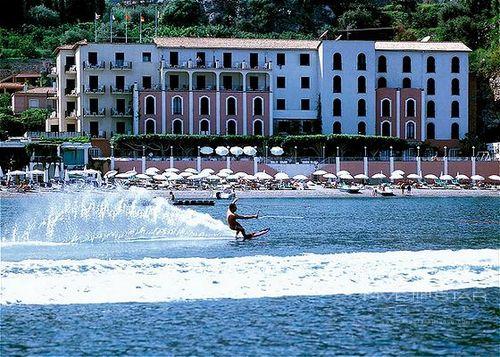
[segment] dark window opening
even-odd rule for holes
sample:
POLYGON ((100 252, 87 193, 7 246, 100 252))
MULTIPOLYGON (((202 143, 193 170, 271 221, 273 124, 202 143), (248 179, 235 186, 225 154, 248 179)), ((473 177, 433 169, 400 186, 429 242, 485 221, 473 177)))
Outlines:
POLYGON ((152 85, 151 76, 143 76, 142 79, 142 85, 143 89, 151 89, 152 87, 152 85))
POLYGON ((358 125, 358 135, 366 135, 366 126, 365 122, 359 122, 358 125))
POLYGON ((285 99, 277 99, 276 102, 276 109, 279 110, 285 110, 285 99))
POLYGON ((301 110, 310 110, 310 100, 308 99, 301 99, 301 110))
POLYGON ((199 114, 202 115, 209 115, 209 98, 205 97, 204 97, 200 99, 200 107, 199 114))
POLYGON ((232 90, 233 88, 233 83, 232 76, 223 76, 222 78, 223 88, 226 90, 232 90))
POLYGON ((333 104, 333 116, 340 116, 342 115, 341 100, 337 98, 338 99, 334 99, 333 104))
POLYGON ((335 53, 333 57, 333 70, 342 70, 342 57, 340 53, 335 53))
POLYGON ((310 78, 308 77, 301 77, 301 87, 302 89, 306 89, 310 88, 310 78))
POLYGON ((258 68, 258 53, 250 53, 250 68, 258 68))
POLYGON ((364 99, 360 99, 359 101, 358 99, 358 108, 357 113, 358 111, 358 116, 364 117, 365 115, 366 117, 366 103, 364 99))
POLYGON ((170 57, 169 61, 171 66, 178 66, 179 64, 179 57, 178 52, 170 52, 169 57, 170 57))
POLYGON ((309 66, 310 64, 310 55, 308 54, 300 54, 300 65, 303 66, 309 66))
POLYGON ((333 81, 333 92, 336 93, 341 93, 342 89, 342 84, 341 77, 339 76, 334 76, 333 81))
POLYGON ((155 114, 155 98, 150 96, 146 98, 146 103, 145 114, 149 115, 154 114, 155 114))
POLYGON ((286 61, 286 58, 284 53, 278 53, 277 56, 276 61, 278 66, 284 66, 286 61))
POLYGON ((380 56, 378 59, 377 71, 381 73, 386 73, 387 71, 387 60, 385 56, 380 56))
POLYGON ((335 123, 334 121, 333 128, 333 134, 341 134, 342 130, 341 129, 341 123, 337 121, 335 123))
POLYGON ((232 53, 223 53, 223 67, 226 68, 232 68, 232 53))
POLYGON ((357 69, 360 70, 366 70, 366 58, 365 54, 361 53, 359 53, 357 59, 357 69))
POLYGON ((286 78, 283 76, 278 76, 277 79, 277 88, 285 88, 286 86, 286 78))

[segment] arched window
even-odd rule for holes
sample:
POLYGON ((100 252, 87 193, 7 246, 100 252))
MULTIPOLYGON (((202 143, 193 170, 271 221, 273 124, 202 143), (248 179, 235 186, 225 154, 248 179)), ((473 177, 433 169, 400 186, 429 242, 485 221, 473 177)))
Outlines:
POLYGON ((433 78, 429 78, 427 81, 427 95, 435 95, 435 80, 433 78))
POLYGON ((201 97, 199 103, 199 115, 210 115, 210 102, 208 97, 201 97))
POLYGON ((334 122, 333 127, 333 134, 341 134, 341 123, 339 121, 335 121, 337 122, 334 122))
POLYGON ((360 76, 359 78, 358 76, 358 93, 366 93, 366 78, 364 76, 360 76))
POLYGON ((435 102, 431 100, 427 102, 426 111, 428 119, 429 118, 435 118, 435 102))
POLYGON ((435 73, 435 58, 431 56, 430 55, 427 59, 427 73, 435 73))
POLYGON ((232 97, 228 97, 226 101, 226 115, 236 115, 237 110, 236 106, 237 100, 236 102, 236 98, 232 97))
POLYGON ((333 70, 342 70, 342 57, 340 53, 335 53, 333 57, 333 70))
POLYGON ((382 100, 381 105, 381 111, 382 117, 391 117, 391 100, 387 98, 386 98, 382 100))
POLYGON ((409 78, 405 78, 403 79, 402 88, 411 88, 411 79, 409 78))
POLYGON ((415 139, 415 123, 410 121, 406 123, 406 139, 415 139))
POLYGON ((333 100, 333 116, 340 116, 342 115, 341 100, 337 98, 333 100))
POLYGON ((357 57, 357 70, 366 70, 366 57, 364 53, 359 53, 357 57))
POLYGON ((182 115, 183 109, 183 102, 182 97, 178 96, 177 96, 173 98, 172 99, 172 114, 177 115, 182 115))
POLYGON ((458 57, 453 57, 451 63, 451 72, 454 73, 460 73, 460 61, 458 57))
POLYGON ((407 99, 406 102, 406 117, 415 117, 416 115, 416 101, 413 99, 407 99))
POLYGON ((363 121, 358 123, 358 135, 366 135, 366 126, 365 121, 364 123, 363 121))
POLYGON ((459 139, 459 124, 457 123, 453 123, 451 126, 451 139, 459 139))
POLYGON ((145 99, 145 114, 148 115, 155 114, 155 97, 151 96, 147 96, 145 99))
POLYGON ((459 102, 457 101, 453 101, 451 104, 451 117, 456 118, 458 118, 460 115, 459 102))
POLYGON ((183 130, 183 123, 181 119, 175 119, 172 123, 172 133, 175 134, 182 134, 183 130))
POLYGON ((378 59, 377 71, 381 73, 386 73, 387 71, 387 60, 385 56, 379 56, 378 59))
POLYGON ((377 82, 377 87, 380 88, 386 88, 387 86, 387 81, 385 77, 380 77, 377 82))
POLYGON ((454 95, 460 95, 460 89, 459 80, 455 78, 453 78, 451 84, 451 94, 454 95))
POLYGON ((358 110, 357 111, 359 116, 363 117, 366 116, 366 103, 364 99, 359 99, 358 102, 357 106, 358 110))
POLYGON ((253 124, 253 134, 256 135, 263 135, 263 121, 261 120, 255 120, 253 124))
POLYGON ((404 73, 411 73, 412 69, 411 70, 412 65, 411 62, 411 58, 409 56, 405 56, 403 59, 403 63, 402 70, 404 73))
POLYGON ((210 124, 209 120, 205 119, 203 119, 200 121, 199 128, 200 126, 199 130, 201 135, 208 135, 210 132, 210 124))
POLYGON ((227 135, 236 135, 237 130, 236 125, 236 121, 232 119, 230 120, 228 120, 226 124, 226 131, 227 135))
POLYGON ((341 93, 342 89, 341 77, 337 75, 338 76, 334 76, 333 81, 333 92, 336 93, 341 93))
POLYGON ((391 136, 391 126, 390 122, 386 121, 385 120, 382 124, 382 136, 391 136))
POLYGON ((435 127, 434 123, 428 123, 426 129, 426 138, 429 139, 435 139, 435 127))
POLYGON ((263 115, 263 99, 259 97, 255 97, 253 101, 253 115, 263 115))
POLYGON ((156 128, 156 123, 154 119, 147 119, 145 122, 145 133, 148 134, 155 134, 156 128))

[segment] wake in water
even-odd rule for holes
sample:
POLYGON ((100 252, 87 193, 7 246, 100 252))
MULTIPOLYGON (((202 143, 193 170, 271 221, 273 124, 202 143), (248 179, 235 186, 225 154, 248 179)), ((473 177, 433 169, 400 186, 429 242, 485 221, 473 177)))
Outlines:
POLYGON ((203 258, 120 260, 29 260, 18 262, 3 262, 1 270, 2 281, 0 299, 1 304, 17 303, 24 304, 71 304, 137 302, 164 302, 177 300, 231 298, 236 299, 270 297, 348 294, 430 292, 474 288, 498 287, 498 250, 482 249, 478 250, 409 251, 373 253, 316 254, 283 257, 263 256, 211 259, 203 258))
POLYGON ((54 194, 33 198, 20 215, 16 217, 2 231, 2 241, 3 245, 34 242, 53 243, 77 243, 111 241, 122 241, 159 238, 166 239, 184 239, 230 237, 231 233, 223 223, 207 214, 200 213, 190 209, 182 209, 172 206, 164 197, 154 197, 152 193, 144 189, 133 188, 133 189, 107 193, 101 193, 94 191, 86 191, 70 194, 66 193, 54 194))

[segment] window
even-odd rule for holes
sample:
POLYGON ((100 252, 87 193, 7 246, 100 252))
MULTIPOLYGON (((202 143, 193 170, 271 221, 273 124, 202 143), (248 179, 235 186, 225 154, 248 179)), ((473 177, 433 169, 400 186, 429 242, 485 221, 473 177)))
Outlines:
POLYGON ((456 118, 458 118, 460 115, 459 102, 457 101, 453 101, 451 104, 451 117, 456 118))
POLYGON ((335 53, 333 56, 333 70, 342 70, 342 57, 340 53, 335 53))
POLYGON ((196 89, 198 90, 202 90, 207 88, 206 83, 206 76, 204 75, 198 75, 200 74, 196 75, 196 89))
POLYGON ((125 123, 123 122, 117 122, 116 125, 116 133, 119 134, 125 134, 125 123))
POLYGON ((451 86, 451 94, 454 95, 460 95, 460 89, 459 80, 455 78, 456 79, 452 79, 451 86))
POLYGON ((302 89, 306 89, 310 88, 310 78, 308 77, 301 77, 301 87, 302 89))
POLYGON ((115 61, 117 66, 123 66, 124 64, 124 53, 120 52, 116 52, 115 55, 115 61))
POLYGON ((336 93, 341 93, 342 89, 341 77, 337 75, 338 76, 334 76, 333 81, 333 92, 336 93))
POLYGON ((53 132, 58 132, 59 130, 59 126, 57 125, 51 125, 50 127, 50 131, 53 132))
POLYGON ((154 120, 152 119, 147 119, 145 123, 145 133, 148 134, 154 134, 155 132, 155 128, 156 124, 154 120))
POLYGON ((366 123, 364 122, 359 122, 358 125, 358 135, 366 135, 366 123))
POLYGON ((92 137, 97 137, 99 134, 99 122, 95 121, 91 121, 89 124, 90 133, 92 137))
POLYGON ((76 130, 76 125, 74 124, 67 124, 67 132, 75 132, 76 130))
POLYGON ((257 90, 259 86, 259 81, 257 76, 249 76, 249 82, 250 90, 257 90))
POLYGON ((403 63, 402 70, 404 73, 411 73, 412 69, 411 68, 412 64, 411 63, 411 58, 409 56, 405 56, 403 59, 403 63))
POLYGON ((405 78, 403 79, 402 88, 411 88, 411 79, 409 78, 405 78))
POLYGON ((222 76, 222 80, 223 86, 224 89, 229 90, 233 89, 233 83, 232 76, 224 75, 226 76, 222 76))
POLYGON ((277 53, 277 55, 276 62, 278 66, 284 66, 286 62, 286 60, 285 53, 277 53))
POLYGON ((278 76, 277 79, 277 88, 285 88, 286 86, 286 80, 284 76, 278 76))
POLYGON ((97 91, 98 87, 98 76, 89 76, 89 89, 92 91, 97 91))
POLYGON ((223 53, 223 67, 226 68, 232 68, 232 53, 223 53))
POLYGON ((253 124, 253 134, 256 135, 263 135, 263 124, 262 120, 255 120, 253 124))
POLYGON ((182 134, 183 130, 183 124, 182 120, 178 119, 177 119, 172 122, 172 133, 175 134, 182 134))
POLYGON ((427 73, 435 73, 435 58, 431 56, 427 58, 427 73))
POLYGON ((386 121, 382 123, 382 136, 391 136, 391 126, 390 122, 386 121))
POLYGON ((301 99, 301 110, 310 110, 310 100, 308 99, 301 99))
POLYGON ((341 116, 342 111, 341 104, 341 100, 337 98, 333 100, 333 116, 341 116))
POLYGON ((387 71, 387 60, 385 56, 382 56, 378 57, 377 71, 381 73, 386 73, 387 71))
POLYGON ((124 114, 126 111, 125 105, 126 107, 125 99, 121 98, 117 98, 116 101, 116 112, 124 114))
POLYGON ((178 90, 180 87, 179 83, 180 83, 179 79, 179 75, 176 75, 172 74, 170 75, 169 76, 169 88, 174 90, 178 90))
POLYGON ((433 78, 429 78, 427 81, 427 95, 435 95, 435 80, 433 78))
POLYGON ((125 77, 123 76, 116 76, 115 79, 115 89, 119 91, 124 91, 125 87, 125 77))
POLYGON ((358 93, 366 93, 366 78, 364 76, 360 76, 359 78, 358 76, 358 93))
POLYGON ((177 96, 173 98, 172 99, 172 114, 177 115, 182 115, 183 111, 183 101, 181 97, 177 96))
POLYGON ((237 103, 236 98, 232 97, 228 97, 226 101, 226 115, 236 115, 237 110, 236 105, 237 103))
POLYGON ((357 108, 358 116, 362 117, 366 116, 366 101, 363 99, 359 99, 357 104, 357 108))
POLYGON ((451 72, 454 73, 460 73, 460 61, 458 57, 453 57, 451 63, 451 72))
POLYGON ((263 115, 263 99, 259 97, 255 97, 253 101, 253 115, 263 115))
POLYGON ((200 122, 200 134, 203 135, 208 135, 209 133, 209 129, 210 125, 209 120, 205 119, 202 119, 200 122))
POLYGON ((98 98, 90 98, 89 101, 89 109, 90 113, 95 114, 97 114, 99 110, 98 104, 98 98))
POLYGON ((198 68, 202 68, 205 67, 205 52, 197 52, 196 57, 196 65, 198 68))
POLYGON ((415 111, 416 113, 416 101, 413 99, 407 99, 406 102, 406 117, 414 117, 416 116, 415 111))
POLYGON ((172 51, 174 52, 170 52, 169 57, 171 67, 172 66, 178 66, 179 64, 179 59, 178 52, 172 51))
POLYGON ((310 55, 308 54, 300 54, 300 65, 303 66, 309 66, 310 64, 310 55))
POLYGON ((285 110, 285 99, 277 99, 276 104, 276 110, 285 110))
POLYGON ((147 96, 145 99, 145 114, 148 115, 155 114, 155 98, 152 96, 147 96))
POLYGON ((451 126, 451 139, 459 139, 459 124, 457 123, 453 123, 451 126))
POLYGON ((341 129, 341 123, 339 121, 335 121, 337 122, 334 122, 333 127, 333 134, 341 134, 342 130, 341 129))
POLYGON ((143 89, 151 89, 152 87, 151 80, 151 76, 143 76, 142 79, 142 83, 143 89))
POLYGON ((391 117, 391 100, 387 98, 386 98, 382 100, 381 105, 382 109, 381 111, 382 117, 391 117))
POLYGON ((413 122, 407 122, 406 127, 406 139, 415 139, 415 123, 413 122))
POLYGON ((428 123, 426 127, 426 138, 429 139, 435 139, 435 127, 434 123, 428 123))
POLYGON ((29 108, 39 108, 39 99, 29 99, 29 108))
POLYGON ((151 62, 152 56, 151 58, 151 53, 149 52, 143 52, 142 55, 142 61, 145 62, 151 62))
POLYGON ((227 123, 226 134, 229 135, 236 135, 237 132, 236 127, 236 121, 234 120, 228 120, 227 123))
POLYGON ((210 102, 208 97, 201 97, 199 103, 199 115, 209 115, 210 113, 210 102))
POLYGON ((427 118, 435 118, 435 102, 431 100, 432 101, 428 101, 427 104, 426 108, 427 118))
POLYGON ((386 88, 387 86, 387 81, 385 77, 380 77, 377 82, 377 87, 380 88, 386 88))
POLYGON ((97 65, 97 52, 89 52, 88 55, 88 60, 89 64, 94 66, 97 65))
POLYGON ((357 70, 366 70, 366 57, 364 53, 359 53, 357 57, 357 70))
POLYGON ((250 53, 250 68, 258 68, 258 53, 250 53))

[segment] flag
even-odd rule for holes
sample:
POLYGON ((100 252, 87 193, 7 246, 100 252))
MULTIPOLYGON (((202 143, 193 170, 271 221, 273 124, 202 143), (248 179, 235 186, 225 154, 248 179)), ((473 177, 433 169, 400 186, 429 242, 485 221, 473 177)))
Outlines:
POLYGON ((100 18, 101 15, 100 15, 96 13, 95 14, 95 20, 101 19, 100 18))

